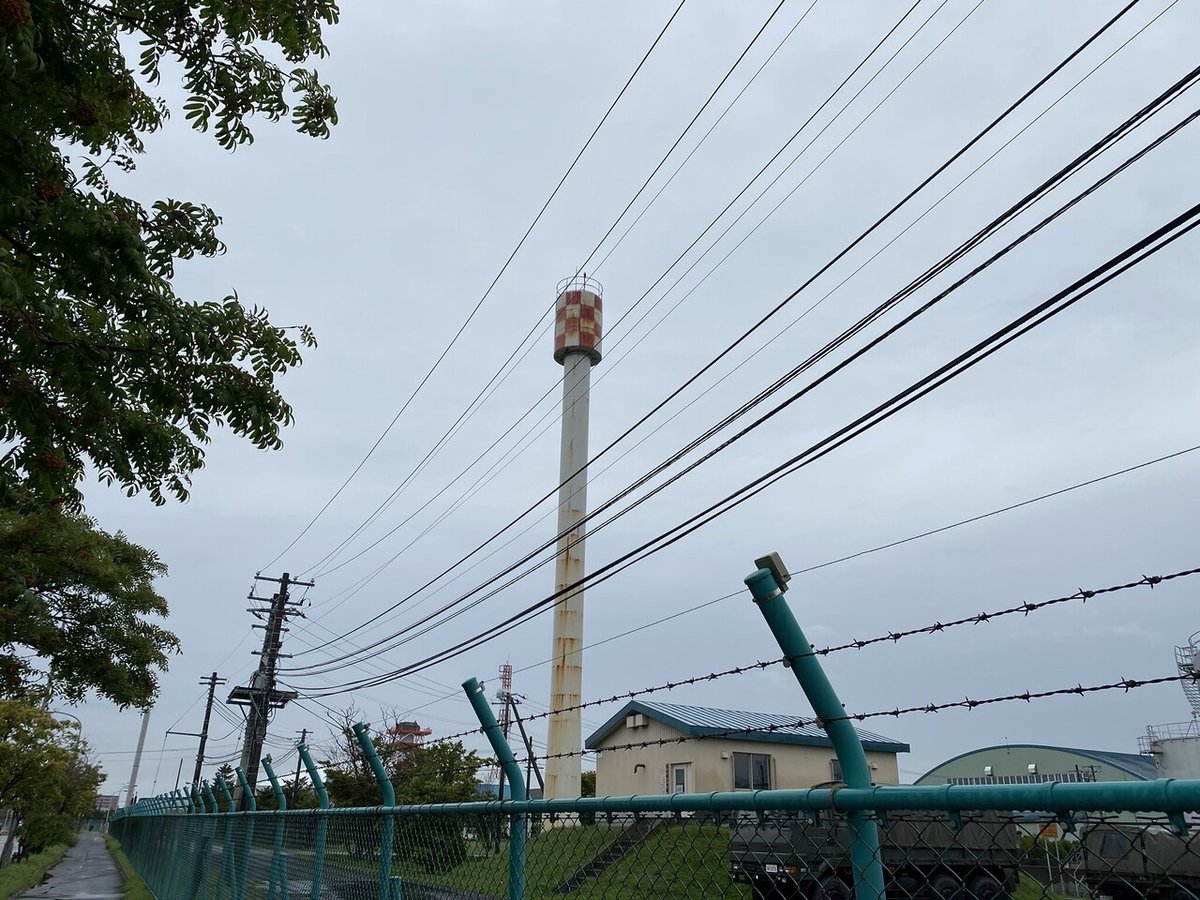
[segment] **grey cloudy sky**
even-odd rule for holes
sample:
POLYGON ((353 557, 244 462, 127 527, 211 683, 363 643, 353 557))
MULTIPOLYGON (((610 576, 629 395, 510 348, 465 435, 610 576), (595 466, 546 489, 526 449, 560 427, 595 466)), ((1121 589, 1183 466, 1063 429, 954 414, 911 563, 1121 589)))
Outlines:
MULTIPOLYGON (((189 503, 162 508, 96 486, 88 508, 102 523, 160 551, 171 572, 163 585, 184 650, 164 677, 139 781, 143 794, 173 787, 179 760, 190 773, 194 741, 162 733, 199 728, 201 677, 215 669, 236 684, 257 664, 245 597, 252 576, 295 537, 376 439, 475 303, 676 4, 347 3, 319 73, 337 89, 341 122, 325 143, 260 123, 255 144, 229 156, 177 118, 154 138, 127 189, 148 200, 165 195, 207 202, 223 216, 227 255, 181 268, 180 288, 198 300, 237 291, 245 303, 267 306, 277 324, 311 323, 321 344, 283 384, 298 417, 282 452, 265 454, 218 435, 189 503)), ((666 293, 706 240, 614 331, 614 324, 904 13, 909 4, 820 0, 695 155, 595 274, 605 284, 606 358, 593 375, 592 448, 602 448, 834 255, 1119 9, 1120 2, 922 1, 889 42, 773 167, 768 179, 829 120, 834 122, 701 264, 666 293), (650 328, 831 151, 960 20, 962 24, 762 226, 656 328, 650 328), (929 23, 842 115, 832 115, 926 18, 929 23)), ((756 556, 775 548, 797 570, 1189 447, 1198 442, 1196 247, 1192 234, 917 404, 677 544, 588 592, 586 640, 598 640, 739 589, 756 556)), ((594 507, 832 338, 1193 67, 1200 23, 1194 3, 1143 0, 1099 42, 752 339, 618 449, 646 440, 590 482, 594 507), (648 438, 647 434, 795 320, 1159 13, 1163 13, 944 201, 786 333, 648 438)), ((555 283, 578 267, 775 6, 771 3, 690 0, 456 347, 347 490, 269 574, 304 572, 332 550, 417 464, 553 301, 555 283)), ((833 643, 1197 566, 1198 453, 992 519, 796 578, 788 598, 815 644, 833 643)), ((1196 202, 1200 126, 1193 125, 949 299, 737 445, 591 538, 587 553, 593 569, 670 527, 856 417, 1196 202)), ((511 465, 500 454, 558 402, 557 390, 464 480, 445 486, 561 376, 547 335, 338 563, 354 555, 432 498, 432 505, 360 558, 318 579, 307 622, 297 623, 284 648, 308 664, 348 649, 333 638, 404 597, 557 484, 557 429, 535 430, 511 465), (496 477, 342 604, 346 592, 415 539, 482 473, 496 477)), ((855 712, 1173 673, 1172 647, 1198 629, 1195 580, 1183 581, 827 658, 847 708, 855 712)), ((1132 751, 1145 725, 1188 718, 1180 687, 1172 686, 870 722, 867 727, 912 744, 900 767, 907 779, 968 748, 1013 740, 1132 751)), ((764 623, 745 593, 587 653, 583 695, 597 697, 778 655, 764 623)), ((469 707, 451 692, 468 675, 491 681, 506 659, 519 669, 515 687, 537 712, 548 697, 550 616, 419 675, 325 702, 378 721, 381 707, 409 711, 440 735, 472 726, 469 707)), ((405 665, 482 631, 552 590, 552 569, 544 569, 467 613, 363 667, 293 682, 307 691, 405 665)), ((788 671, 774 668, 650 698, 803 715, 809 712, 788 671)), ((425 593, 350 640, 357 645, 405 626, 553 536, 553 515, 428 600, 425 593)), ((117 791, 127 781, 138 715, 93 701, 76 710, 117 791)), ((810 4, 788 0, 656 182, 660 186, 810 4)), ((1010 237, 1195 108, 1192 91, 1006 232, 1010 237)), ((277 758, 301 727, 328 734, 317 705, 284 710, 270 729, 277 758)), ((1002 244, 995 238, 916 297, 920 302, 1002 244)), ((217 720, 211 756, 233 757, 239 733, 217 720)), ((587 710, 585 733, 618 707, 587 710)))

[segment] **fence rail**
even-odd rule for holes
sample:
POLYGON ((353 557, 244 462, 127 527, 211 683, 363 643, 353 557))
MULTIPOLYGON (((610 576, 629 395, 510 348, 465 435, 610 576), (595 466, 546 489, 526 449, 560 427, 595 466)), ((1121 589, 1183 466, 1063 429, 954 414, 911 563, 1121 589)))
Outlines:
POLYGON ((1200 782, 1159 781, 1142 784, 1104 784, 792 791, 644 797, 226 813, 187 813, 185 809, 135 811, 114 818, 110 827, 157 898, 203 899, 332 900, 419 898, 466 900, 509 897, 514 866, 520 866, 523 898, 849 898, 855 882, 845 814, 872 803, 869 821, 877 827, 886 898, 959 898, 1162 897, 1171 900, 1200 897, 1200 843, 1195 830, 1179 830, 1200 803, 1200 782), (523 822, 527 832, 519 860, 511 851, 513 829, 523 822), (1152 797, 1172 798, 1166 809, 1148 813, 1152 797), (383 858, 380 851, 390 830, 392 850, 383 858), (1012 803, 1039 800, 1020 814, 1012 803), (383 883, 379 875, 384 860, 390 873, 383 883))
POLYGON ((395 806, 393 787, 363 725, 353 727, 364 758, 379 782, 381 806, 330 809, 320 772, 304 744, 297 747, 322 807, 289 811, 268 758, 263 762, 280 810, 235 812, 225 784, 218 785, 225 811, 208 783, 138 803, 113 815, 110 829, 159 900, 468 900, 544 898, 737 898, 741 900, 915 900, 1059 900, 1066 897, 1200 899, 1200 780, 924 786, 870 785, 861 746, 811 648, 782 596, 789 577, 777 557, 770 557, 745 582, 828 734, 850 784, 822 788, 559 799, 526 799, 522 774, 475 679, 463 686, 514 792, 512 800, 395 806))

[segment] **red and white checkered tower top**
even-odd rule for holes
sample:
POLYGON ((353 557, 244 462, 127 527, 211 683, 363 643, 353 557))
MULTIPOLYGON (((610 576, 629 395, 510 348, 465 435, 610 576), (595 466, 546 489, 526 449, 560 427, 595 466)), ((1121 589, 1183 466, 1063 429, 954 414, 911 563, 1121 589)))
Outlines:
POLYGON ((583 275, 565 279, 559 284, 555 316, 555 334, 554 359, 561 365, 569 352, 583 352, 589 356, 593 365, 601 361, 602 321, 602 286, 596 281, 583 275))

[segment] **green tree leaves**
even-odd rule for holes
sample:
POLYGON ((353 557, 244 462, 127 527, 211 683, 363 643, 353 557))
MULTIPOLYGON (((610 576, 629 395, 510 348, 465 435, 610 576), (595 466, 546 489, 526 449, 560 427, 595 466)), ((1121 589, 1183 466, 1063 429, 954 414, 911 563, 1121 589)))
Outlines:
POLYGON ((157 691, 157 671, 165 670, 169 653, 179 649, 176 636, 151 621, 166 614, 167 602, 154 588, 154 579, 166 571, 154 553, 129 541, 123 534, 107 534, 87 518, 43 508, 33 511, 0 508, 0 659, 0 694, 11 696, 24 694, 33 675, 30 656, 46 659, 54 694, 76 702, 91 688, 119 705, 148 706, 157 691))
MULTIPOLYGON (((398 804, 445 803, 479 800, 476 775, 477 769, 490 764, 490 760, 466 748, 461 741, 416 744, 409 738, 387 727, 372 736, 379 757, 392 782, 398 804)), ((329 758, 320 760, 331 802, 336 806, 374 806, 380 803, 379 786, 362 756, 349 724, 358 716, 354 710, 347 710, 339 716, 346 724, 335 737, 337 743, 330 749, 329 758)))
POLYGON ((316 346, 310 329, 278 329, 261 307, 246 308, 235 294, 222 299, 181 297, 172 285, 178 261, 224 253, 217 214, 203 204, 169 197, 146 205, 113 189, 114 173, 133 171, 147 135, 161 128, 170 111, 152 92, 166 71, 178 74, 185 92, 184 119, 229 150, 253 140, 248 123, 254 115, 275 123, 289 114, 300 133, 326 138, 337 114, 332 92, 304 62, 327 54, 322 29, 338 20, 334 0, 0 0, 0 553, 0 690, 17 690, 29 680, 35 662, 48 662, 54 690, 77 700, 91 686, 120 704, 149 704, 176 638, 149 620, 167 611, 151 582, 166 572, 154 554, 82 517, 81 479, 90 471, 131 495, 143 493, 155 503, 186 499, 213 426, 226 428, 262 449, 277 449, 294 413, 279 391, 278 379, 301 362, 301 348, 316 346))
POLYGON ((101 770, 87 760, 87 748, 72 721, 56 719, 52 713, 33 703, 12 699, 0 699, 0 808, 13 809, 20 821, 22 839, 30 850, 37 852, 52 844, 65 842, 75 833, 79 817, 92 810, 101 778, 101 770))
POLYGON ((201 203, 165 198, 146 206, 112 189, 107 172, 132 169, 148 134, 160 128, 169 110, 146 90, 159 82, 167 59, 181 69, 185 118, 229 150, 253 139, 247 122, 254 115, 276 122, 289 113, 300 132, 324 138, 337 117, 334 99, 315 71, 294 65, 327 52, 321 28, 338 20, 332 0, 261 0, 252 4, 163 0, 11 1, 0 12, 0 443, 0 490, 27 489, 51 502, 79 508, 83 500, 76 486, 89 465, 131 494, 144 491, 156 503, 187 497, 191 474, 203 465, 203 448, 213 424, 225 426, 265 450, 281 446, 280 430, 292 421, 292 410, 278 390, 277 379, 301 361, 300 348, 316 344, 307 328, 294 333, 272 326, 264 309, 244 307, 234 294, 219 302, 181 298, 172 286, 177 260, 216 256, 225 250, 217 234, 220 216, 201 203), (138 35, 141 50, 135 65, 125 57, 122 35, 138 35))

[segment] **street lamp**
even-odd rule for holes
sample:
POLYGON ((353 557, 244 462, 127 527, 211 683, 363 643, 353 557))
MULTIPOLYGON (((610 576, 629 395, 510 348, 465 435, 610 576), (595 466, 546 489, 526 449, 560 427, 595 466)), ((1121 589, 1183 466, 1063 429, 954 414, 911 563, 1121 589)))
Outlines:
POLYGON ((64 716, 73 720, 77 725, 77 733, 75 739, 76 748, 82 741, 82 734, 83 726, 81 720, 73 714, 61 711, 49 710, 50 714, 56 716, 64 716))

